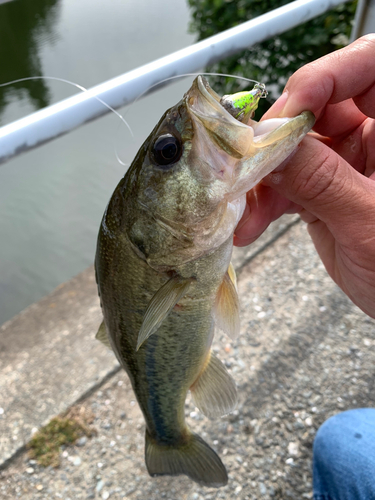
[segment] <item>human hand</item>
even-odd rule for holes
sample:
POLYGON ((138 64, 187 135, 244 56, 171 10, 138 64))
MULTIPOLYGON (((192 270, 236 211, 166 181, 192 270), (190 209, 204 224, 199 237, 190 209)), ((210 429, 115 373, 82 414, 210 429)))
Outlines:
POLYGON ((264 179, 256 188, 247 194, 247 204, 244 215, 236 228, 234 244, 241 247, 252 242, 265 230, 269 223, 285 213, 298 213, 307 224, 309 233, 329 274, 355 304, 375 319, 375 105, 375 34, 362 37, 347 47, 328 55, 301 68, 290 78, 282 95, 265 116, 269 118, 279 116, 295 116, 305 110, 311 110, 317 118, 314 128, 315 134, 306 137, 290 160, 264 179))

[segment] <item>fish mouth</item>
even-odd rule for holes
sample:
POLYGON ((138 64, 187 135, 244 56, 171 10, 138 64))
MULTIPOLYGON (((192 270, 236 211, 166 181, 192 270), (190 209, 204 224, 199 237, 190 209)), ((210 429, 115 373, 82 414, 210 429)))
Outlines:
POLYGON ((200 75, 194 81, 192 86, 186 97, 187 107, 195 123, 202 125, 212 140, 223 150, 236 159, 242 159, 271 144, 281 140, 296 131, 301 131, 303 135, 312 128, 316 117, 310 112, 305 112, 293 118, 273 118, 258 122, 249 118, 248 123, 242 123, 232 116, 220 103, 220 97, 210 86, 205 78, 200 75))
POLYGON ((295 117, 289 118, 274 118, 257 122, 251 119, 243 123, 232 116, 220 103, 220 96, 213 90, 202 76, 198 76, 185 96, 187 108, 190 114, 195 131, 193 139, 196 158, 201 167, 202 178, 210 179, 217 178, 226 182, 228 198, 235 199, 253 187, 272 171, 294 151, 298 144, 315 123, 315 116, 308 110, 295 117))

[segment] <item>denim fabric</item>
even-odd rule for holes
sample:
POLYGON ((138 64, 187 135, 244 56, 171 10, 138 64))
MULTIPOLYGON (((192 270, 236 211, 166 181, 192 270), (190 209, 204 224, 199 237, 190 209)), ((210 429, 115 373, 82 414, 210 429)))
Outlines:
POLYGON ((375 500, 375 409, 366 408, 347 411, 332 417, 323 424, 318 431, 314 442, 313 455, 313 476, 314 500, 375 500))

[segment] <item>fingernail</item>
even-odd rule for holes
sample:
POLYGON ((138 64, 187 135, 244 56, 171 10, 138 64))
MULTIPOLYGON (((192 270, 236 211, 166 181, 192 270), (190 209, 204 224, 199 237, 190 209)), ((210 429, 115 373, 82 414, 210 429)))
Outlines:
POLYGON ((275 102, 262 118, 262 120, 264 119, 280 117, 285 106, 288 98, 288 92, 287 90, 283 92, 283 93, 275 102))
POLYGON ((286 90, 275 103, 276 107, 277 116, 282 117, 284 108, 285 108, 289 95, 288 91, 286 90))
POLYGON ((273 113, 278 116, 281 116, 283 110, 286 104, 289 94, 287 90, 283 92, 283 93, 276 101, 272 107, 273 113))

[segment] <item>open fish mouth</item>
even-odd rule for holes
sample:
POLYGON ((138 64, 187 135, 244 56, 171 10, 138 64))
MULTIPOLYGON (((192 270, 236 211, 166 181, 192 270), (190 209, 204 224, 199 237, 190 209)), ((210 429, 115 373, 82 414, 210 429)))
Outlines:
MULTIPOLYGON (((315 121, 314 115, 309 111, 305 111, 296 117, 288 118, 273 118, 257 122, 250 117, 245 119, 245 123, 236 118, 221 104, 222 99, 209 85, 205 78, 198 76, 185 96, 186 104, 197 133, 197 149, 200 155, 223 180, 231 180, 232 185, 240 181, 244 184, 244 188, 240 190, 242 194, 251 188, 289 156, 304 136, 312 127, 315 121)), ((260 94, 253 106, 256 109, 260 94)), ((240 194, 236 185, 236 195, 240 194)), ((230 99, 235 96, 224 96, 230 99)))
MULTIPOLYGON (((303 119, 298 118, 302 115, 292 118, 273 118, 257 122, 250 117, 245 123, 233 117, 221 103, 222 99, 209 85, 208 81, 203 76, 198 76, 194 82, 191 89, 186 95, 187 106, 191 114, 195 119, 200 121, 211 136, 225 150, 233 150, 236 156, 242 157, 250 153, 253 148, 260 148, 265 146, 290 134, 292 131, 301 127, 302 122, 307 121, 306 127, 311 128, 315 120, 313 114, 309 112, 302 113, 303 119), (286 123, 290 126, 285 127, 286 123), (277 134, 273 133, 277 130, 277 134)), ((254 107, 257 108, 257 101, 254 107)))

